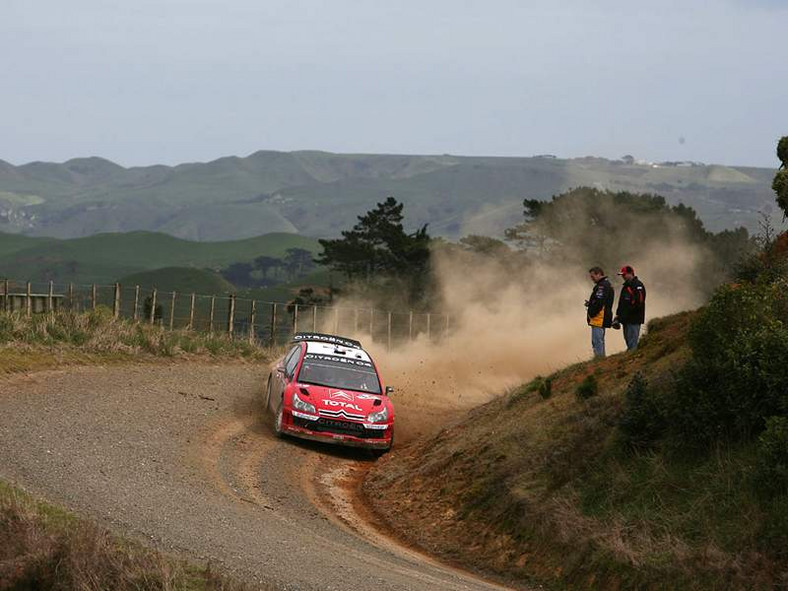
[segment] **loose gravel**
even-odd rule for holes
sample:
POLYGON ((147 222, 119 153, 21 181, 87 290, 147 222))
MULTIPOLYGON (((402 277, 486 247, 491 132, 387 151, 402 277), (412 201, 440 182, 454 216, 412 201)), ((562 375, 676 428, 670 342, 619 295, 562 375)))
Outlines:
POLYGON ((365 453, 274 438, 262 419, 259 399, 268 368, 247 364, 219 364, 177 363, 169 366, 151 365, 82 368, 0 378, 0 478, 161 549, 211 563, 237 577, 265 588, 305 590, 501 589, 435 562, 399 546, 384 535, 368 535, 331 511, 348 512, 353 496, 338 500, 327 475, 342 469, 357 469, 372 461, 365 453))

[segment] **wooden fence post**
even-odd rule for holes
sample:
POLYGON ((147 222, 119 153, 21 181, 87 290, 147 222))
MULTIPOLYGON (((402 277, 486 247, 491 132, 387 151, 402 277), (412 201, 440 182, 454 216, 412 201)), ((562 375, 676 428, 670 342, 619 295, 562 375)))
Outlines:
POLYGON ((313 326, 312 328, 313 332, 317 332, 317 307, 315 304, 313 307, 313 315, 312 313, 313 320, 312 322, 313 326))
POLYGON ((190 305, 189 318, 188 329, 193 331, 194 325, 195 303, 196 299, 196 295, 192 292, 190 299, 190 305))
POLYGON ((70 282, 68 285, 68 300, 69 310, 72 311, 74 310, 74 287, 73 283, 70 282))
POLYGON ((334 324, 333 333, 336 334, 339 332, 339 308, 335 306, 334 309, 334 324))
POLYGON ((115 283, 114 287, 113 310, 113 317, 118 318, 120 314, 121 300, 121 287, 119 283, 115 283))
POLYGON ((133 319, 136 323, 139 319, 139 307, 140 285, 135 285, 135 291, 133 311, 133 319))
POLYGON ((172 295, 170 309, 169 326, 169 330, 173 332, 174 326, 174 321, 176 302, 176 292, 173 290, 172 295))
POLYGON ((431 315, 429 312, 427 315, 427 337, 429 341, 431 338, 431 315))
POLYGON ((211 296, 210 306, 209 321, 209 334, 212 335, 213 333, 214 318, 215 310, 215 296, 211 296))
POLYGON ((151 296, 151 307, 150 311, 149 320, 150 324, 153 325, 155 321, 155 314, 157 299, 157 289, 153 288, 151 296))
POLYGON ((26 287, 26 304, 25 308, 27 317, 31 317, 32 313, 32 287, 31 282, 27 282, 26 287))
POLYGON ((294 305, 293 316, 293 331, 295 335, 298 331, 298 320, 299 306, 296 302, 294 305))
POLYGON ((271 319, 270 338, 270 342, 272 346, 276 344, 276 332, 277 310, 277 306, 276 302, 273 302, 272 305, 271 319))
POLYGON ((47 304, 46 309, 47 313, 52 313, 54 310, 54 285, 53 281, 49 281, 48 291, 47 304))
POLYGON ((97 287, 95 283, 91 285, 91 310, 95 310, 97 303, 97 287))
POLYGON ((232 337, 234 333, 235 310, 236 300, 236 294, 231 294, 229 297, 228 307, 227 330, 228 335, 232 337))
POLYGON ((354 308, 354 333, 355 335, 358 331, 358 316, 359 316, 358 312, 359 312, 358 308, 354 308))
POLYGON ((251 303, 250 314, 249 337, 249 342, 254 344, 255 340, 256 306, 256 301, 252 299, 251 303))
POLYGON ((449 314, 446 314, 445 322, 445 326, 444 339, 448 339, 450 326, 449 314))
POLYGON ((389 310, 387 320, 387 350, 391 351, 392 321, 392 314, 389 310))
POLYGON ((409 341, 413 341, 413 312, 412 309, 409 313, 409 330, 408 328, 409 341))
POLYGON ((372 308, 371 307, 370 312, 369 328, 370 338, 372 340, 374 340, 373 334, 374 328, 374 309, 372 308))
POLYGON ((10 300, 9 293, 10 283, 8 279, 4 279, 4 301, 3 308, 5 312, 10 312, 10 300))

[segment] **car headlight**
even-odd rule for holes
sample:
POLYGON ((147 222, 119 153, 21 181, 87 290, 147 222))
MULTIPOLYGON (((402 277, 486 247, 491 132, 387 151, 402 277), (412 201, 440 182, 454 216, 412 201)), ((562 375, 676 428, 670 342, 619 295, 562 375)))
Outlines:
POLYGON ((310 403, 304 401, 295 393, 293 393, 292 400, 292 404, 293 408, 300 411, 314 414, 316 413, 316 409, 314 405, 310 403))
POLYGON ((381 411, 370 414, 367 419, 371 423, 382 423, 387 421, 389 417, 387 407, 384 406, 381 411))

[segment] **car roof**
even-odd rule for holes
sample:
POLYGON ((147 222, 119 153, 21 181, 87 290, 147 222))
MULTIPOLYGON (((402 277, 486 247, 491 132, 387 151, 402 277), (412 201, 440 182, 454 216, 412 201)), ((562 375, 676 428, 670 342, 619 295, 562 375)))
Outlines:
POLYGON ((306 354, 314 354, 323 355, 341 358, 354 359, 371 362, 371 358, 363 349, 356 347, 346 347, 346 346, 314 341, 306 341, 306 354))

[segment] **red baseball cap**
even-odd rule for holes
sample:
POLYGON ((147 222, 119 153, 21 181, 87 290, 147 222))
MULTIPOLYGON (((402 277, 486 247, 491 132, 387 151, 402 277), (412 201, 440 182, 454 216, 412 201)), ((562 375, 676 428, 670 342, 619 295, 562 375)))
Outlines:
POLYGON ((630 274, 635 275, 634 269, 630 266, 628 265, 624 265, 617 274, 622 276, 626 274, 630 274))

